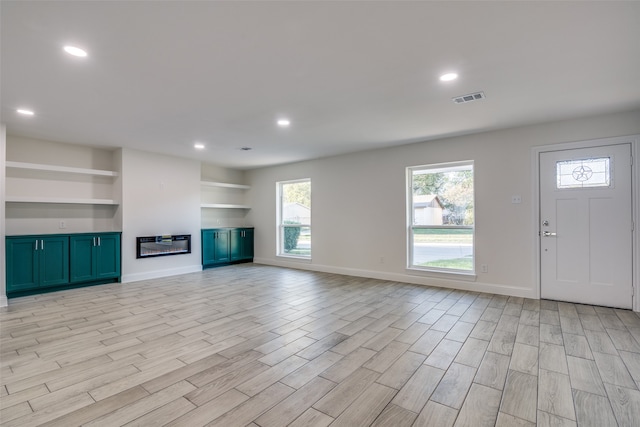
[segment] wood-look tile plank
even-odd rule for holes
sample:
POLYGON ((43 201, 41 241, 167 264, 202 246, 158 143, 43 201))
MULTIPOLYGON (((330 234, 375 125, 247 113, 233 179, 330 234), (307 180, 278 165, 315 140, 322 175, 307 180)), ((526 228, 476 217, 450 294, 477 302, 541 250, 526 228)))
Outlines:
POLYGON ((483 320, 479 320, 478 322, 474 324, 474 327, 472 331, 469 336, 473 338, 490 341, 496 328, 497 324, 496 322, 488 322, 483 320))
POLYGON ((455 358, 455 362, 476 368, 479 367, 485 352, 489 344, 488 341, 472 338, 468 338, 465 342, 455 358))
POLYGON ((576 421, 567 419, 551 414, 542 411, 538 411, 538 419, 537 423, 538 427, 577 427, 576 421))
POLYGON ((500 411, 531 422, 536 422, 537 402, 537 390, 538 384, 537 377, 517 371, 510 370, 507 376, 501 403, 500 411))
POLYGON ((431 401, 429 401, 425 406, 418 416, 412 427, 452 427, 458 414, 458 411, 450 407, 431 401))
POLYGON ((536 427, 536 423, 530 422, 510 415, 503 412, 499 412, 496 422, 495 427, 536 427))
POLYGON ((637 385, 638 389, 640 389, 640 353, 636 353, 623 351, 619 351, 620 355, 627 369, 632 377, 635 381, 637 385))
POLYGON ((589 393, 579 390, 574 390, 573 392, 576 415, 578 425, 582 427, 618 427, 611 405, 608 399, 602 396, 589 393))
POLYGON ((454 341, 444 338, 427 358, 424 363, 431 366, 445 370, 449 367, 460 350, 464 345, 460 342, 454 341))
POLYGON ((416 322, 409 327, 401 334, 394 340, 409 344, 413 344, 429 329, 430 325, 418 322, 416 322))
POLYGON ((368 369, 381 373, 383 373, 401 356, 409 349, 410 345, 397 341, 393 341, 379 351, 362 366, 368 369))
POLYGON ((312 408, 310 408, 305 412, 293 422, 288 427, 326 427, 330 425, 335 419, 323 413, 312 408))
POLYGON ((565 348, 565 352, 568 356, 572 356, 581 358, 586 359, 594 359, 588 343, 586 336, 582 335, 578 335, 566 333, 565 334, 563 329, 563 339, 565 348))
POLYGON ((575 414, 571 386, 569 376, 555 372, 540 369, 539 373, 538 394, 538 409, 545 412, 559 416, 566 419, 575 420, 575 414))
POLYGON ((297 356, 302 357, 308 360, 314 359, 322 354, 328 350, 334 347, 350 337, 345 334, 334 332, 319 340, 296 353, 297 356))
POLYGON ((626 388, 605 383, 605 386, 610 403, 611 402, 614 414, 620 427, 632 427, 638 425, 640 422, 640 391, 626 388))
POLYGON ((378 417, 370 427, 411 427, 417 417, 417 414, 413 412, 400 407, 393 404, 389 404, 378 417))
POLYGON ((84 393, 75 396, 65 401, 64 405, 52 405, 34 413, 29 412, 22 416, 13 419, 9 421, 3 421, 3 427, 14 427, 37 426, 56 419, 82 408, 92 404, 94 401, 88 394, 84 393))
POLYGON ((68 414, 46 423, 47 427, 65 427, 73 425, 81 425, 85 423, 99 418, 115 411, 125 406, 135 402, 145 397, 149 396, 149 393, 140 386, 136 386, 123 392, 81 408, 68 414))
POLYGON ((395 389, 377 383, 373 383, 332 423, 332 427, 351 427, 357 425, 367 426, 372 424, 374 420, 378 417, 396 393, 395 389))
POLYGON ((541 342, 539 350, 539 368, 564 374, 568 374, 568 370, 565 351, 563 345, 557 345, 541 342))
MULTIPOLYGON (((186 398, 197 406, 201 406, 210 401, 227 392, 231 389, 252 379, 271 368, 269 366, 256 361, 250 363, 238 366, 224 374, 210 381, 185 395, 186 398)), ((189 382, 194 383, 193 378, 189 382)))
POLYGON ((184 364, 176 359, 174 359, 168 362, 164 362, 156 366, 145 371, 138 372, 101 385, 96 388, 92 389, 89 393, 94 400, 98 401, 126 390, 137 385, 139 385, 159 376, 184 366, 184 364))
MULTIPOLYGON (((104 415, 84 424, 84 425, 89 426, 123 425, 141 417, 157 409, 165 406, 178 399, 183 395, 194 389, 194 386, 185 381, 181 381, 151 395, 143 397, 104 415)), ((186 402, 189 406, 194 406, 186 402)))
POLYGON ((486 352, 474 379, 474 382, 483 385, 497 389, 502 390, 504 386, 509 367, 510 359, 509 357, 498 353, 486 352))
POLYGON ((248 396, 234 389, 232 389, 212 400, 209 401, 174 420, 166 425, 168 427, 180 427, 184 426, 192 427, 203 426, 216 419, 222 416, 229 411, 233 410, 239 405, 249 400, 248 396))
POLYGON ((585 335, 590 346, 591 351, 594 352, 605 353, 613 355, 618 355, 618 352, 611 339, 608 333, 604 331, 596 331, 585 329, 585 335))
POLYGON ((487 351, 503 354, 509 356, 512 354, 516 336, 516 333, 512 331, 496 330, 493 335, 489 344, 487 351))
POLYGON ((377 382, 397 390, 401 389, 417 369, 422 365, 426 358, 424 355, 408 351, 399 358, 378 378, 377 382))
POLYGON ((637 389, 635 383, 620 356, 594 352, 593 353, 598 370, 604 383, 608 383, 633 389, 637 389))
POLYGON ((32 410, 28 402, 22 402, 14 405, 8 406, 3 406, 1 415, 0 419, 4 424, 17 418, 25 419, 28 414, 32 414, 32 410))
POLYGON ((400 407, 418 414, 429 399, 441 380, 445 373, 445 370, 422 364, 414 374, 405 384, 395 396, 392 403, 400 407))
POLYGON ((472 384, 468 394, 457 417, 454 427, 493 427, 496 422, 502 393, 498 390, 477 384, 472 384))
POLYGON ((569 356, 567 356, 567 361, 570 379, 572 388, 578 390, 598 394, 602 396, 606 396, 606 392, 597 366, 595 361, 569 356))
POLYGON ((288 425, 308 409, 316 402, 336 386, 336 384, 320 377, 317 377, 312 380, 256 419, 256 423, 263 427, 284 427, 288 425))
POLYGON ((539 349, 536 347, 519 343, 515 343, 514 347, 509 370, 514 370, 531 375, 537 375, 538 371, 538 357, 539 349))
POLYGON ((344 357, 320 374, 323 377, 329 380, 337 383, 343 380, 359 368, 376 354, 375 351, 361 347, 344 357))
MULTIPOLYGON (((607 332, 613 342, 616 349, 626 351, 640 353, 640 345, 638 342, 630 332, 626 330, 612 329, 607 329, 607 332)), ((595 349, 591 349, 594 351, 599 351, 595 349)))
POLYGON ((376 379, 381 375, 378 373, 364 368, 360 368, 338 384, 337 386, 316 403, 312 406, 316 409, 334 418, 338 416, 369 386, 374 383, 376 379))
POLYGON ((432 401, 446 405, 456 409, 460 409, 476 373, 476 369, 469 366, 453 363, 447 371, 430 398, 432 401))

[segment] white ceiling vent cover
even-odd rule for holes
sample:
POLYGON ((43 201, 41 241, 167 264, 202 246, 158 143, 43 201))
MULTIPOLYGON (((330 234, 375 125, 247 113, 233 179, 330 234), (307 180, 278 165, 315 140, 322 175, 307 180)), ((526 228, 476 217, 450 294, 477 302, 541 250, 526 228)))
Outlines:
POLYGON ((466 103, 483 99, 487 98, 486 97, 484 93, 485 92, 479 91, 481 92, 477 92, 460 96, 452 98, 453 102, 457 104, 466 103))

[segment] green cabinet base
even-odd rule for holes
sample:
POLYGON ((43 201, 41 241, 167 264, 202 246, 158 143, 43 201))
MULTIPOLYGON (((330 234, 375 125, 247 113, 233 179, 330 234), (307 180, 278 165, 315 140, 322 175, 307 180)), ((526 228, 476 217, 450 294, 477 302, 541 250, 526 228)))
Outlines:
POLYGON ((254 248, 254 229, 250 227, 242 228, 227 228, 201 229, 202 259, 202 263, 203 269, 241 263, 253 262, 254 248))
POLYGON ((121 232, 101 232, 96 233, 14 236, 7 236, 5 241, 6 249, 6 291, 9 298, 107 283, 120 282, 121 270, 121 232))
POLYGON ((98 285, 102 285, 112 283, 120 283, 120 277, 117 278, 94 281, 90 281, 81 283, 76 283, 58 286, 54 286, 45 288, 36 288, 28 290, 9 292, 7 292, 7 298, 14 298, 33 295, 42 294, 66 290, 93 286, 98 285))

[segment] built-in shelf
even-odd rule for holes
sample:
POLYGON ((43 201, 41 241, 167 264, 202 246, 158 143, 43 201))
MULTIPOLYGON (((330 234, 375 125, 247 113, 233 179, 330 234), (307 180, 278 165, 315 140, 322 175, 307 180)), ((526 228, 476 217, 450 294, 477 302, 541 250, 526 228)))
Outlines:
POLYGON ((56 198, 20 196, 6 196, 6 203, 37 203, 60 204, 75 204, 98 205, 118 205, 117 201, 110 199, 88 199, 74 198, 56 197, 56 198))
POLYGON ((247 185, 237 184, 218 182, 210 181, 201 181, 201 185, 206 186, 219 187, 228 188, 241 189, 246 190, 251 188, 251 187, 247 185))
POLYGON ((118 176, 118 172, 105 170, 91 169, 70 167, 54 165, 49 165, 29 163, 10 161, 6 161, 6 168, 25 169, 59 172, 88 175, 101 176, 111 176, 113 177, 118 176))
POLYGON ((247 205, 233 204, 201 204, 201 208, 206 208, 227 209, 250 209, 251 207, 247 205))

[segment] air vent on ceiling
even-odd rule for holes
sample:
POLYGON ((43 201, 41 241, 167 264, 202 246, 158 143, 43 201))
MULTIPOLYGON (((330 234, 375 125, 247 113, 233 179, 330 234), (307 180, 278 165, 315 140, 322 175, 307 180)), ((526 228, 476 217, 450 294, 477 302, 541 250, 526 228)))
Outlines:
POLYGON ((484 92, 475 92, 477 93, 473 93, 460 96, 452 98, 453 102, 457 104, 465 103, 480 100, 485 98, 485 96, 484 92))

